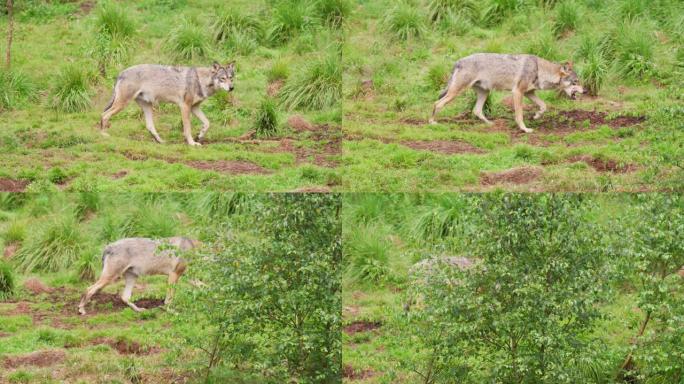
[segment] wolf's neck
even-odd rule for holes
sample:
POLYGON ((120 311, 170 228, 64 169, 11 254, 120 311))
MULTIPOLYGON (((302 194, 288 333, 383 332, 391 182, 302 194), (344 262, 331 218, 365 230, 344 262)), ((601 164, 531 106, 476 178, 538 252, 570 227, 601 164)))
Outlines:
POLYGON ((213 85, 209 68, 195 68, 198 76, 198 82, 200 95, 203 99, 211 96, 217 91, 213 85))
POLYGON ((537 84, 538 88, 542 90, 547 89, 553 89, 558 87, 560 83, 560 70, 561 66, 560 65, 541 58, 538 58, 538 75, 537 84))

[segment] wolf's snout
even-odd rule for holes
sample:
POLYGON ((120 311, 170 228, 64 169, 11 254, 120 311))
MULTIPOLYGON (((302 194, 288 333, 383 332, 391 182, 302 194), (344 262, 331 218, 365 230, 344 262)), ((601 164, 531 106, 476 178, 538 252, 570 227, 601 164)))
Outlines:
POLYGON ((228 89, 228 91, 233 91, 234 90, 234 86, 232 85, 230 85, 228 89))

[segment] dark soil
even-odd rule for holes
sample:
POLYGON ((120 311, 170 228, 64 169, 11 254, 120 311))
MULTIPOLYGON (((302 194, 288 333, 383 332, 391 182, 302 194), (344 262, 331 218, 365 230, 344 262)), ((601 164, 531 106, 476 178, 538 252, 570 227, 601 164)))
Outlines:
POLYGON ((0 192, 23 192, 30 181, 25 180, 21 180, 5 178, 0 178, 0 192))
POLYGON ((361 380, 365 379, 370 378, 376 375, 376 372, 370 369, 355 369, 351 366, 346 363, 343 367, 342 377, 352 380, 361 380))
POLYGON ((115 340, 108 338, 100 338, 96 338, 90 341, 90 345, 109 345, 112 349, 116 350, 119 354, 126 355, 147 355, 157 353, 161 350, 156 347, 146 347, 142 345, 135 341, 119 340, 115 340))
POLYGON ((636 170, 637 166, 633 164, 627 163, 620 163, 614 160, 609 159, 605 160, 593 157, 589 155, 580 155, 571 157, 567 160, 571 163, 580 162, 584 162, 599 172, 626 173, 632 172, 636 170))
POLYGON ((128 171, 126 170, 122 170, 115 173, 110 177, 113 179, 119 179, 125 177, 128 173, 128 171))
POLYGON ((230 174, 267 174, 269 171, 257 164, 247 161, 240 161, 218 160, 213 161, 195 160, 183 162, 184 164, 190 167, 201 170, 210 170, 230 174))
POLYGON ((4 366, 7 368, 16 368, 22 366, 29 366, 46 367, 60 363, 66 358, 66 352, 59 350, 48 350, 44 351, 40 351, 21 356, 11 357, 6 357, 4 360, 4 366))
POLYGON ((349 335, 351 335, 360 332, 372 331, 381 327, 382 323, 378 321, 366 321, 362 320, 360 321, 355 321, 348 325, 343 328, 344 332, 349 335))
POLYGON ((0 332, 0 338, 2 338, 7 337, 12 335, 10 333, 0 332))
MULTIPOLYGON (((93 302, 98 306, 111 304, 114 309, 118 310, 129 307, 124 303, 118 295, 114 294, 104 293, 101 292, 92 297, 91 302, 93 302)), ((150 309, 160 307, 164 305, 164 299, 148 298, 145 298, 134 301, 135 305, 141 308, 150 309)))
POLYGON ((532 182, 542 175, 543 169, 536 167, 520 167, 498 172, 483 172, 480 176, 480 185, 494 185, 503 183, 506 184, 526 184, 532 182))
POLYGON ((453 141, 438 140, 434 141, 403 141, 399 143, 416 150, 421 150, 441 153, 449 155, 453 154, 470 153, 484 153, 484 151, 466 142, 460 141, 453 141))

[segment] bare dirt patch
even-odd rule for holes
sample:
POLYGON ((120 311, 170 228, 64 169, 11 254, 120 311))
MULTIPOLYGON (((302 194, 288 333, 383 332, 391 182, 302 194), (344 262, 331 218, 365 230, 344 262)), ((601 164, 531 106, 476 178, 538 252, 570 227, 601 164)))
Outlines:
POLYGON ((306 187, 297 189, 292 191, 292 192, 301 193, 328 193, 332 191, 333 190, 329 187, 325 186, 314 186, 310 187, 306 187))
POLYGON ((6 178, 0 178, 0 192, 23 192, 30 181, 25 180, 21 180, 6 178))
POLYGON ((111 178, 114 179, 120 179, 124 177, 128 174, 128 171, 126 170, 122 170, 117 172, 113 174, 112 174, 111 178))
POLYGON ((12 335, 10 333, 0 332, 0 338, 8 337, 12 335))
POLYGON ((354 369, 351 365, 345 364, 343 367, 342 377, 352 380, 362 380, 370 378, 375 376, 376 372, 371 369, 354 369))
POLYGON ((45 293, 50 293, 54 292, 54 289, 48 286, 41 281, 37 278, 28 278, 24 283, 24 288, 30 292, 34 295, 39 295, 45 293))
POLYGON ((269 171, 257 164, 247 161, 240 161, 218 160, 213 161, 195 160, 183 162, 183 164, 196 169, 203 170, 208 170, 230 174, 267 174, 269 171))
POLYGON ((472 153, 478 154, 480 153, 484 153, 484 151, 466 142, 458 141, 434 140, 436 141, 401 141, 400 144, 416 150, 420 150, 440 153, 449 155, 453 154, 472 153))
POLYGON ((498 172, 483 172, 480 176, 480 184, 483 185, 510 184, 526 184, 535 180, 541 176, 543 172, 543 169, 539 167, 520 167, 498 172))
POLYGON ((352 335, 356 333, 361 332, 371 331, 379 328, 382 326, 382 322, 378 321, 374 321, 358 320, 360 321, 355 321, 344 327, 343 330, 347 335, 352 335))
POLYGON ((19 244, 15 242, 16 243, 11 243, 6 245, 3 252, 3 257, 7 259, 11 258, 15 254, 19 247, 19 244))
MULTIPOLYGON (((113 309, 120 310, 128 307, 128 305, 124 303, 118 295, 114 294, 104 293, 100 292, 94 296, 91 301, 95 303, 98 306, 103 306, 111 304, 113 309)), ((134 301, 135 305, 141 308, 149 309, 164 306, 164 299, 148 298, 144 298, 134 301)), ((77 308, 74 305, 73 308, 77 308)))
POLYGON ((304 131, 310 131, 314 129, 314 126, 300 115, 291 115, 287 120, 287 125, 294 130, 299 132, 304 131))
POLYGON ((588 155, 579 155, 577 156, 573 156, 568 159, 568 162, 572 163, 579 162, 583 162, 590 166, 599 172, 625 173, 634 172, 638 167, 634 164, 626 163, 621 163, 611 159, 602 159, 598 158, 588 155))
POLYGON ((7 368, 16 368, 22 366, 29 366, 46 367, 61 363, 66 358, 66 352, 59 350, 48 350, 44 351, 40 351, 25 355, 13 357, 6 357, 4 360, 4 366, 7 368))
POLYGON ((277 80, 268 84, 267 88, 267 92, 268 96, 273 97, 277 96, 284 84, 284 80, 277 80))
POLYGON ((93 1, 88 0, 81 3, 80 2, 79 9, 80 7, 80 12, 82 15, 86 15, 90 14, 91 10, 95 6, 95 2, 93 1))
POLYGON ((109 338, 104 338, 96 338, 90 341, 90 345, 109 345, 112 349, 116 350, 119 354, 126 355, 147 355, 156 353, 160 352, 160 349, 156 347, 143 346, 139 343, 135 341, 123 340, 116 340, 109 338))

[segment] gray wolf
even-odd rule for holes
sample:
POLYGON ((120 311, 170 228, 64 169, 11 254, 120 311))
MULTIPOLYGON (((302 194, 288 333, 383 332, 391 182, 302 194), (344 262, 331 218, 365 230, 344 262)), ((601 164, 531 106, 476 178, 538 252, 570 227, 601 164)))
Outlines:
POLYGON ((176 255, 179 251, 183 252, 198 247, 201 242, 185 237, 173 237, 164 239, 155 240, 147 238, 126 238, 107 245, 104 250, 102 256, 103 268, 101 276, 98 281, 88 288, 79 304, 79 313, 85 315, 85 307, 92 296, 106 286, 114 282, 123 276, 125 280, 125 287, 121 295, 122 301, 136 311, 144 311, 129 300, 137 277, 145 275, 168 275, 169 288, 166 295, 165 304, 169 303, 173 295, 173 286, 188 267, 186 261, 176 255))
POLYGON ((210 125, 209 121, 200 108, 200 104, 218 90, 222 89, 230 92, 234 89, 235 63, 231 62, 227 66, 222 66, 215 62, 212 67, 180 67, 145 64, 138 65, 127 68, 118 75, 113 92, 113 96, 101 116, 100 127, 102 134, 107 135, 105 130, 109 125, 109 119, 114 115, 124 109, 129 102, 134 99, 144 112, 146 125, 148 130, 157 142, 163 143, 155 128, 153 118, 153 105, 162 102, 173 103, 179 106, 181 113, 184 137, 188 145, 199 145, 208 130, 210 125), (197 137, 197 142, 193 139, 191 129, 191 112, 201 121, 203 126, 197 137))
POLYGON ((511 90, 513 94, 513 100, 516 123, 521 130, 528 133, 534 131, 525 126, 523 119, 523 96, 528 98, 540 108, 534 115, 534 119, 539 119, 546 110, 546 104, 535 94, 535 90, 545 90, 556 89, 564 92, 568 97, 575 99, 577 95, 585 92, 570 62, 562 64, 554 63, 533 55, 518 54, 520 55, 478 53, 461 59, 456 62, 446 88, 434 106, 429 123, 434 124, 436 115, 444 106, 469 87, 474 89, 477 95, 477 99, 473 112, 476 116, 486 123, 493 124, 483 114, 482 109, 490 90, 511 90))

